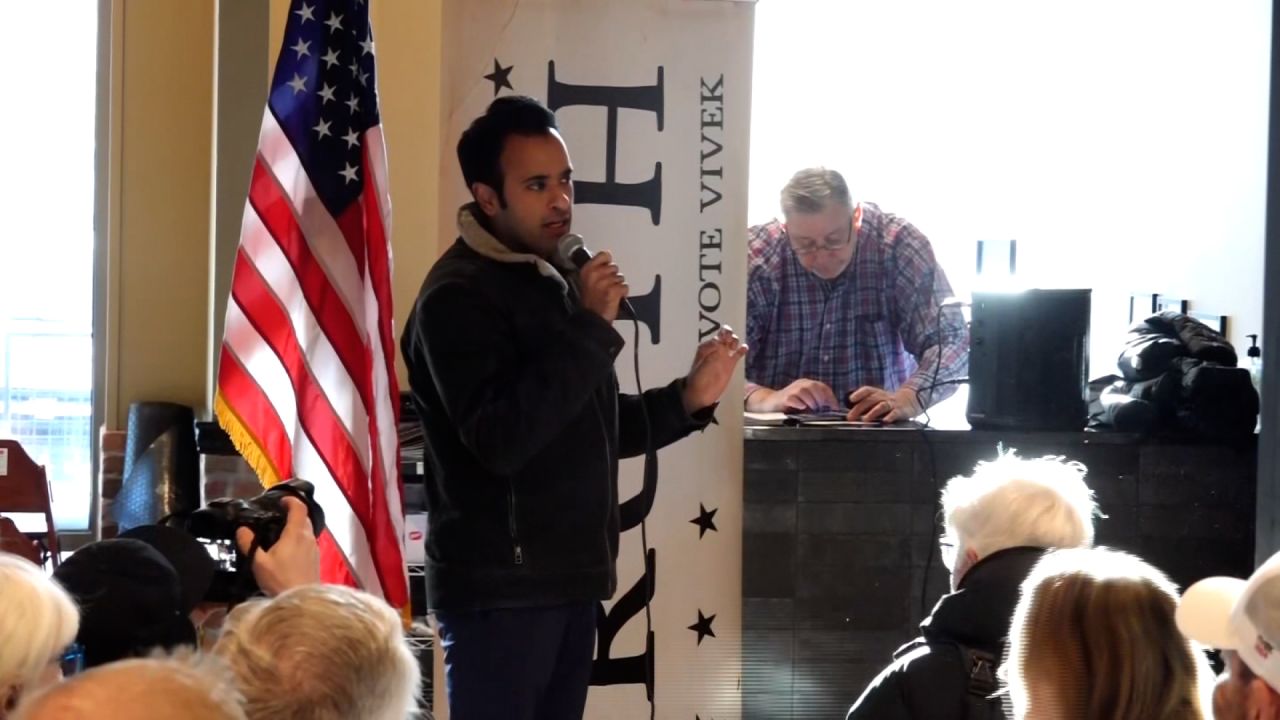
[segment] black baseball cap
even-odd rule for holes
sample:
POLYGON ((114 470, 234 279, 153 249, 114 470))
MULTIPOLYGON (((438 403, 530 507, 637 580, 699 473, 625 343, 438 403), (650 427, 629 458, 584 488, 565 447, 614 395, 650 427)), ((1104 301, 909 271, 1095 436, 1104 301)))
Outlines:
POLYGON ((197 644, 196 631, 188 616, 207 591, 217 566, 198 541, 173 528, 158 526, 142 526, 131 530, 122 537, 91 543, 78 550, 54 571, 54 577, 75 598, 82 615, 77 641, 85 648, 85 667, 93 667, 116 660, 145 655, 155 648, 171 649, 179 646, 197 644))

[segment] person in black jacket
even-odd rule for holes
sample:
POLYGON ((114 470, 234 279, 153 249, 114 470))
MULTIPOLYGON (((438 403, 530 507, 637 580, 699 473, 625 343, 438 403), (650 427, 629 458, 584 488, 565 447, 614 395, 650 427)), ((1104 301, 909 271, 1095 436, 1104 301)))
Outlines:
POLYGON ((1053 457, 1023 460, 1010 451, 991 462, 979 463, 972 476, 952 478, 941 493, 946 533, 940 542, 943 561, 951 572, 953 593, 941 597, 930 616, 921 623, 921 636, 899 649, 891 663, 866 689, 847 714, 847 720, 968 720, 1005 717, 1000 699, 991 697, 997 689, 995 674, 1002 656, 1021 584, 1047 548, 1092 546, 1096 505, 1084 479, 1085 467, 1053 457))
POLYGON ((639 396, 621 394, 613 363, 625 343, 612 326, 628 287, 608 252, 601 252, 578 270, 554 266, 558 241, 570 230, 573 198, 572 166, 553 113, 530 97, 500 97, 462 134, 457 150, 462 173, 475 201, 458 210, 459 239, 429 271, 403 334, 402 347, 414 400, 424 428, 430 472, 426 490, 430 521, 427 542, 428 603, 435 611, 445 659, 450 715, 454 720, 582 717, 591 669, 598 604, 615 593, 619 529, 618 461, 676 441, 711 422, 716 404, 746 349, 728 327, 698 347, 688 376, 639 396))

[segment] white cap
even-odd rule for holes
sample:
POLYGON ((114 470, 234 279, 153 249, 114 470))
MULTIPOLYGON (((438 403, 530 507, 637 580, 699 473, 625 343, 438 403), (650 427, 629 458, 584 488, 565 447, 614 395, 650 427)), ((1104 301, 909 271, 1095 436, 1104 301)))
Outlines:
POLYGON ((1280 693, 1280 553, 1276 553, 1256 570, 1248 580, 1224 577, 1210 577, 1195 583, 1183 593, 1176 612, 1177 626, 1186 637, 1212 648, 1235 651, 1256 676, 1261 678, 1274 690, 1280 693))

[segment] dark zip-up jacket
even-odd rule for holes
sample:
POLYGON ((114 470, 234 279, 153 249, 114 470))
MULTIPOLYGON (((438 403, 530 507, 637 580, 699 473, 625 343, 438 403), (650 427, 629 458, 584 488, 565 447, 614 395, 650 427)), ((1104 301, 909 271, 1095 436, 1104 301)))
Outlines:
POLYGON ((401 342, 414 402, 424 429, 430 470, 426 490, 429 524, 427 543, 428 605, 437 610, 459 610, 536 606, 609 599, 615 591, 619 527, 618 459, 645 454, 646 434, 641 402, 647 407, 654 448, 665 446, 708 424, 712 407, 692 418, 682 405, 682 379, 637 397, 620 393, 613 362, 624 346, 623 338, 602 318, 579 307, 572 286, 546 261, 508 250, 475 222, 468 205, 459 212, 460 238, 430 270, 409 318, 401 342))

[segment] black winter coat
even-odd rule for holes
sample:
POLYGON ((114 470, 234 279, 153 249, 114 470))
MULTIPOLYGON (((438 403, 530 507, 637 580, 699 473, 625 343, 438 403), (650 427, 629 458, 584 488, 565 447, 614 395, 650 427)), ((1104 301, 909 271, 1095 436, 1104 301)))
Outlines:
POLYGON ((1255 429, 1259 400, 1247 370, 1236 367, 1237 355, 1230 343, 1218 332, 1189 316, 1167 310, 1134 325, 1118 362, 1123 377, 1103 391, 1100 400, 1104 421, 1119 430, 1139 432, 1168 431, 1218 438, 1249 434, 1255 429))
MULTIPOLYGON (((893 661, 867 688, 849 711, 846 720, 959 720, 970 718, 969 662, 961 647, 982 651, 998 659, 1002 657, 1013 611, 1018 601, 1020 585, 1044 552, 1042 548, 1018 547, 995 552, 979 561, 963 577, 959 589, 941 598, 930 616, 921 623, 921 636, 897 650, 893 661)), ((1003 718, 1005 713, 999 699, 993 699, 981 704, 987 718, 1003 718)))

